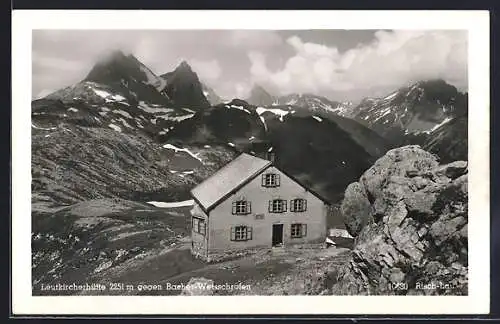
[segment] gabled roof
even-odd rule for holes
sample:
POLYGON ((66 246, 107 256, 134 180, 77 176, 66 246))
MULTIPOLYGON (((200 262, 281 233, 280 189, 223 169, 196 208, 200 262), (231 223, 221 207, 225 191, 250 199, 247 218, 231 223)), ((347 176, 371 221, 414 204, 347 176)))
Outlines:
POLYGON ((236 190, 242 185, 268 167, 272 164, 272 162, 261 158, 244 153, 220 169, 215 173, 190 191, 194 199, 207 211, 211 209, 232 192, 236 190))
MULTIPOLYGON (((273 164, 272 162, 246 153, 243 153, 235 159, 220 169, 215 173, 197 186, 191 190, 191 194, 195 200, 207 213, 230 195, 239 189, 257 176, 266 169, 273 164)), ((307 186, 292 175, 280 169, 280 171, 322 201, 329 204, 327 199, 307 186)))

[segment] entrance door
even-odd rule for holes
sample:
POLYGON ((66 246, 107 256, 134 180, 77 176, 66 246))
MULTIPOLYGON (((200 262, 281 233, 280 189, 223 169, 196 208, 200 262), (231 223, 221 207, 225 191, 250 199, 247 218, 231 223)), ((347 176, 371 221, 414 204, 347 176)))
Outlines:
POLYGON ((273 224, 272 231, 272 245, 274 246, 279 245, 283 243, 283 224, 273 224))

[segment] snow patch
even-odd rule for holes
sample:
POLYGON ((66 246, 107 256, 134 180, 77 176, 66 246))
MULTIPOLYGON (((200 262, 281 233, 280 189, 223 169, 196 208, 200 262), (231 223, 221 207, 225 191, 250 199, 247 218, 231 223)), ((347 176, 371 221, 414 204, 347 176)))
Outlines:
POLYGON ((163 148, 174 150, 176 153, 180 151, 180 152, 184 152, 188 154, 194 158, 200 161, 200 162, 204 162, 199 158, 198 154, 196 154, 192 153, 189 149, 181 148, 175 146, 171 144, 166 144, 162 146, 164 147, 163 148))
POLYGON ((182 207, 186 207, 194 205, 194 200, 185 200, 187 201, 171 202, 163 202, 153 201, 147 202, 147 203, 159 208, 171 208, 182 207))
POLYGON ((283 117, 290 113, 289 111, 284 110, 276 108, 268 109, 261 107, 257 107, 256 111, 259 116, 268 111, 278 116, 280 121, 283 121, 283 117))
POLYGON ((433 132, 439 128, 453 119, 454 118, 448 117, 446 117, 442 122, 434 126, 431 130, 425 131, 423 132, 429 134, 433 132))
POLYGON ((114 130, 118 132, 121 132, 121 128, 119 126, 112 124, 107 125, 114 130))
POLYGON ((395 97, 398 93, 397 91, 393 93, 384 98, 383 100, 389 100, 395 97))
POLYGON ((113 110, 113 113, 116 113, 121 115, 127 118, 131 119, 133 118, 128 112, 121 110, 117 109, 119 110, 113 110))
POLYGON ((263 116, 259 116, 259 117, 262 122, 264 126, 264 129, 267 131, 268 130, 267 125, 263 116))
POLYGON ((316 116, 312 116, 314 119, 320 122, 322 122, 322 119, 320 117, 316 116))
POLYGON ((256 136, 252 136, 248 139, 251 141, 256 138, 254 137, 256 136))
POLYGON ((195 114, 191 114, 178 116, 171 116, 167 114, 165 115, 159 115, 154 117, 165 119, 163 120, 167 120, 179 122, 182 121, 186 119, 192 118, 195 114))
POLYGON ((67 109, 67 111, 74 112, 78 112, 78 109, 71 107, 67 109))
POLYGON ((111 95, 107 92, 102 90, 94 89, 95 88, 91 89, 94 91, 96 95, 100 96, 102 98, 106 98, 111 95))
POLYGON ((230 142, 226 143, 230 146, 235 147, 235 144, 234 144, 230 142))
POLYGON ((160 106, 156 105, 151 105, 151 106, 147 104, 143 101, 140 101, 138 107, 139 108, 144 111, 150 113, 158 113, 158 112, 162 113, 166 113, 173 112, 174 110, 170 108, 157 108, 160 106))
POLYGON ((36 129, 45 130, 55 130, 58 128, 54 127, 50 127, 48 128, 39 127, 35 125, 32 123, 32 127, 36 129))
POLYGON ((126 120, 122 118, 119 118, 119 122, 120 120, 124 126, 132 129, 134 128, 129 124, 128 124, 126 120))
POLYGON ((251 112, 242 106, 234 105, 225 105, 228 109, 232 109, 230 108, 241 110, 247 113, 247 114, 251 114, 251 112))
POLYGON ((204 148, 211 148, 211 146, 209 145, 204 145, 204 148))
POLYGON ((111 109, 104 107, 102 107, 99 109, 105 112, 109 112, 110 110, 111 109))

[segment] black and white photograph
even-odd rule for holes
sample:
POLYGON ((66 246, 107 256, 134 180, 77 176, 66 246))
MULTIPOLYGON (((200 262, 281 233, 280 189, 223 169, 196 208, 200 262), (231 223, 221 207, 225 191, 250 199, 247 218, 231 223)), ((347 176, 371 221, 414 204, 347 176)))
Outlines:
MULTIPOLYGON (((471 187, 469 181, 471 136, 469 115, 470 67, 470 34, 466 28, 391 28, 165 29, 115 28, 43 28, 31 30, 31 78, 30 117, 30 222, 23 225, 30 228, 31 296, 403 296, 470 296, 469 198, 471 187)), ((475 107, 478 114, 490 107, 475 107)))

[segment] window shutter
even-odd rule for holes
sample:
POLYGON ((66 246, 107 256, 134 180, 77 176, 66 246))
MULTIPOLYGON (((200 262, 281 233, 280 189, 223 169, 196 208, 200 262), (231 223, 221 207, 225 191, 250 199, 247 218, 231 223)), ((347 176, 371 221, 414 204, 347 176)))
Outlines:
POLYGON ((280 174, 276 174, 276 186, 280 186, 280 174))
POLYGON ((231 227, 231 234, 230 239, 231 241, 235 241, 236 239, 236 234, 235 227, 231 227))
POLYGON ((236 214, 237 209, 236 208, 236 202, 232 202, 232 213, 233 215, 236 214))
POLYGON ((273 210, 273 200, 269 200, 268 209, 269 212, 272 212, 273 210))
POLYGON ((303 206, 303 211, 306 211, 307 209, 307 200, 305 199, 303 200, 303 204, 304 208, 303 206))
POLYGON ((302 224, 301 227, 301 233, 302 231, 301 235, 302 237, 306 237, 307 235, 307 224, 302 224))
POLYGON ((287 210, 287 200, 282 200, 283 210, 283 212, 286 212, 287 210))
POLYGON ((261 179, 262 183, 262 187, 263 185, 265 188, 266 184, 266 181, 265 176, 267 175, 263 174, 262 175, 262 181, 261 179))
POLYGON ((247 240, 252 240, 252 227, 248 226, 247 228, 246 226, 247 236, 247 240))
POLYGON ((294 200, 290 200, 290 211, 293 212, 295 211, 295 207, 294 200))
POLYGON ((251 203, 252 202, 248 201, 246 207, 246 213, 249 214, 251 213, 251 203))

